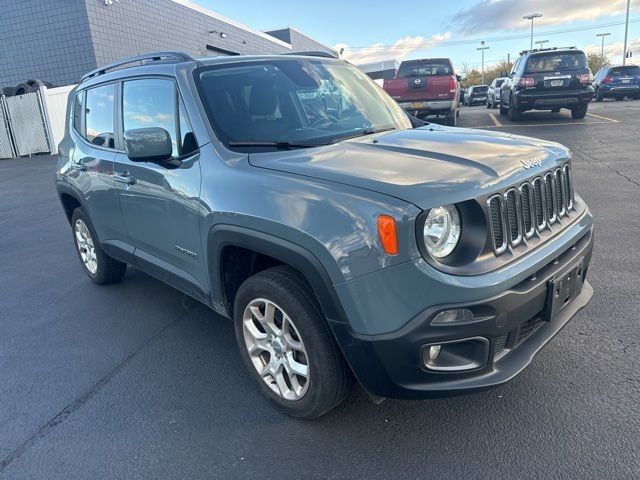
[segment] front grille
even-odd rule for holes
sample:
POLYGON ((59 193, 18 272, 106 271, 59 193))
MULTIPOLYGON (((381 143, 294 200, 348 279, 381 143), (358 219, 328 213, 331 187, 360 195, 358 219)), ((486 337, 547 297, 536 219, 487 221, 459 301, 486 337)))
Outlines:
POLYGON ((487 202, 494 253, 498 254, 503 253, 507 248, 509 244, 514 247, 535 235, 536 231, 540 232, 557 222, 563 217, 569 215, 573 208, 573 188, 571 182, 571 174, 570 167, 568 164, 560 168, 555 169, 535 178, 530 182, 524 182, 516 188, 508 188, 504 194, 497 194, 490 197, 487 202))
POLYGON ((494 357, 498 357, 504 350, 505 349, 508 338, 508 334, 506 334, 496 338, 494 342, 494 357))
POLYGON ((518 332, 514 345, 515 346, 519 345, 523 341, 525 340, 532 334, 541 326, 544 321, 541 317, 537 316, 528 320, 521 325, 518 332))

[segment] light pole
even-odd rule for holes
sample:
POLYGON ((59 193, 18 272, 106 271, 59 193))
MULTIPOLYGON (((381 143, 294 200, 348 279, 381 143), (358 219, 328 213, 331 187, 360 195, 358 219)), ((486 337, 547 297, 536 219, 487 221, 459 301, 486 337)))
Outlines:
POLYGON ((611 35, 611 33, 599 33, 601 34, 596 34, 596 37, 601 37, 602 41, 601 53, 601 57, 604 58, 604 49, 605 37, 611 35))
POLYGON ((527 20, 531 20, 531 45, 530 49, 533 50, 533 27, 534 19, 542 17, 543 15, 539 13, 534 13, 532 14, 523 16, 522 18, 527 20))
POLYGON ((544 44, 549 42, 549 40, 539 40, 541 41, 536 41, 535 44, 539 44, 541 46, 538 48, 542 49, 544 44))
POLYGON ((481 66, 482 64, 481 71, 481 78, 482 84, 485 84, 485 80, 484 59, 484 51, 490 48, 491 47, 484 47, 485 43, 486 42, 482 41, 481 42, 482 47, 478 47, 477 50, 480 50, 482 54, 482 61, 481 66))
POLYGON ((625 31, 624 41, 623 58, 623 65, 626 65, 627 51, 628 30, 629 24, 630 1, 631 0, 627 0, 626 14, 625 31))

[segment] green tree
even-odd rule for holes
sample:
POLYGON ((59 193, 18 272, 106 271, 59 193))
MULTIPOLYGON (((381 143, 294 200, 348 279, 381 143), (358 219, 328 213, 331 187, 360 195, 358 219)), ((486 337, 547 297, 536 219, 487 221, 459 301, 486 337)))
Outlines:
POLYGON ((591 71, 594 75, 602 68, 607 67, 612 65, 610 58, 605 55, 601 55, 595 52, 590 52, 587 54, 588 64, 591 71))

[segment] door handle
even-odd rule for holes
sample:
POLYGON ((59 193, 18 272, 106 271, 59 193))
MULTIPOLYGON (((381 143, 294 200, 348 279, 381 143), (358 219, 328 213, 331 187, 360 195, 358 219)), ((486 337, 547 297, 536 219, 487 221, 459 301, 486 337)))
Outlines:
POLYGON ((128 185, 133 185, 136 183, 136 179, 127 172, 122 174, 116 173, 114 173, 114 181, 120 183, 128 185))

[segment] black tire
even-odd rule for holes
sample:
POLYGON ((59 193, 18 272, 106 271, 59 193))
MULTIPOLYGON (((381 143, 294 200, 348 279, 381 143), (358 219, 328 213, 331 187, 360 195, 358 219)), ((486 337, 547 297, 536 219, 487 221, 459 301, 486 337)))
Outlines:
POLYGON ((114 259, 105 253, 101 246, 97 235, 89 217, 84 211, 81 206, 73 211, 71 222, 74 245, 82 266, 85 272, 93 282, 103 285, 117 282, 121 280, 126 272, 127 264, 114 259), (79 221, 83 223, 89 232, 95 253, 95 259, 97 264, 95 272, 91 271, 83 259, 78 239, 76 233, 76 229, 79 221))
POLYGON ((445 125, 454 127, 457 126, 457 118, 456 114, 452 113, 445 117, 445 125))
POLYGON ((571 111, 571 115, 573 119, 583 119, 586 115, 588 108, 588 104, 584 104, 579 106, 572 109, 571 111))
POLYGON ((456 110, 456 118, 459 118, 460 114, 460 110, 459 106, 456 110))
POLYGON ((511 97, 509 103, 508 115, 508 119, 511 121, 517 121, 521 119, 522 117, 521 113, 515 106, 513 101, 513 97, 511 97))
POLYGON ((600 93, 599 88, 596 88, 595 93, 595 101, 598 102, 602 102, 603 98, 603 97, 600 93))
POLYGON ((250 374, 257 382, 261 391, 283 412, 293 417, 310 419, 319 417, 337 406, 347 398, 351 390, 353 379, 349 368, 339 348, 328 327, 312 290, 302 275, 288 266, 278 266, 260 272, 247 279, 239 288, 234 301, 234 321, 236 338, 241 355, 250 374), (286 313, 293 323, 307 354, 309 378, 305 393, 298 400, 289 400, 274 391, 259 374, 250 357, 245 339, 243 315, 248 305, 257 299, 265 299, 274 303, 286 313))
POLYGON ((508 109, 504 107, 501 99, 499 106, 499 112, 501 116, 506 116, 508 113, 508 109))
POLYGON ((558 107, 556 108, 552 108, 551 111, 552 113, 556 113, 560 112, 561 109, 558 107))
POLYGON ((489 103, 488 99, 486 103, 486 108, 489 109, 493 108, 491 107, 493 106, 489 103))

